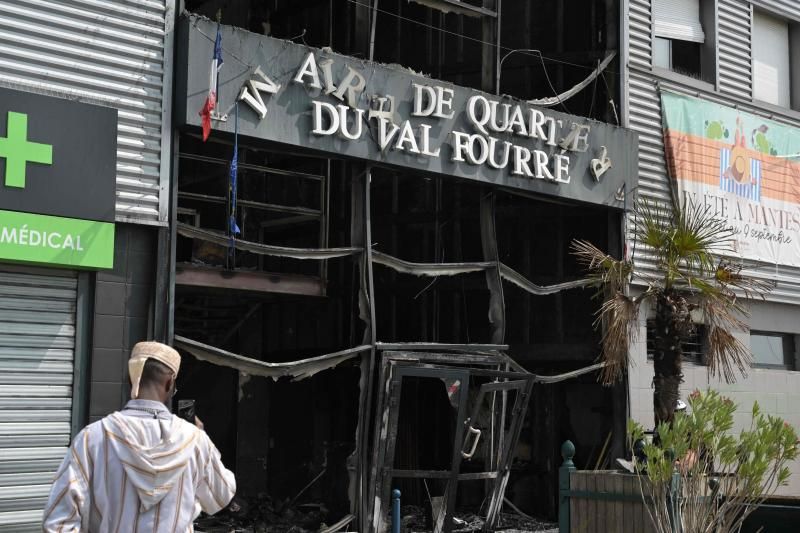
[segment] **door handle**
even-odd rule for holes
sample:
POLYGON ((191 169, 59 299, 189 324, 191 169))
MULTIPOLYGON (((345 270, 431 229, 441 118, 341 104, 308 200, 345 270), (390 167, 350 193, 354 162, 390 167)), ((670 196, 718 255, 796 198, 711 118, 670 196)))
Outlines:
POLYGON ((462 457, 466 459, 471 459, 475 453, 481 437, 482 431, 473 427, 470 424, 467 428, 468 433, 467 437, 464 442, 464 446, 461 452, 462 457), (470 436, 474 436, 473 442, 469 452, 465 452, 464 449, 469 441, 470 436))

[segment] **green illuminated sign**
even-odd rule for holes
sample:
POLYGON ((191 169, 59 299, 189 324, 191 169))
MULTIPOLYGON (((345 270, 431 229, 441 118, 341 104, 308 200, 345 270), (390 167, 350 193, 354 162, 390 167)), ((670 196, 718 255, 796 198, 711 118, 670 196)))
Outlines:
POLYGON ((28 116, 23 113, 8 111, 7 137, 0 137, 0 158, 6 158, 5 185, 9 187, 24 188, 25 182, 26 166, 28 162, 52 165, 52 145, 33 142, 27 140, 28 122, 28 116))
POLYGON ((29 263, 42 263, 72 267, 95 268, 112 268, 114 251, 114 224, 110 223, 0 210, 0 260, 8 260, 29 263))
POLYGON ((111 269, 114 262, 117 113, 115 109, 20 91, 0 88, 0 262, 13 262, 70 268, 111 269))

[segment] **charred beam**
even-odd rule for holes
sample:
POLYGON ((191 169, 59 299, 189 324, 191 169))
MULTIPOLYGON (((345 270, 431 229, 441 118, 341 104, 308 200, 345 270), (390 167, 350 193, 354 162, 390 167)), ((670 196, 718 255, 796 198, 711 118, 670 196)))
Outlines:
POLYGON ((184 223, 177 223, 178 234, 185 237, 202 240, 224 247, 233 245, 236 249, 257 254, 305 260, 305 259, 318 260, 345 257, 362 253, 362 249, 354 247, 330 248, 295 248, 270 245, 237 239, 233 240, 228 236, 215 231, 201 229, 184 223))
POLYGON ((370 349, 370 346, 360 346, 337 352, 285 363, 271 363, 233 353, 185 337, 175 336, 175 346, 190 353, 199 359, 217 365, 232 368, 249 375, 269 377, 276 380, 282 377, 291 377, 295 380, 301 380, 312 376, 318 372, 332 368, 343 362, 353 358, 370 349))
MULTIPOLYGON (((270 211, 310 216, 317 218, 320 216, 320 211, 315 209, 295 206, 286 206, 246 200, 236 200, 239 206, 270 211)), ((227 204, 227 199, 224 197, 197 193, 183 192, 178 192, 179 199, 193 200, 202 202, 218 204, 227 204)))
POLYGON ((489 318, 491 326, 491 341, 495 344, 502 344, 505 336, 505 304, 504 300, 499 257, 496 234, 495 215, 495 192, 489 192, 481 198, 480 212, 481 216, 481 241, 483 250, 484 260, 493 263, 496 267, 486 271, 486 279, 490 294, 489 318))
POLYGON ((509 346, 504 344, 459 344, 437 343, 417 343, 413 342, 403 343, 387 343, 377 342, 376 348, 383 351, 392 350, 425 351, 432 351, 441 350, 448 351, 450 350, 468 352, 470 355, 465 354, 464 358, 469 358, 473 354, 483 352, 490 352, 505 351, 509 349, 509 346))
MULTIPOLYGON (((280 169, 247 163, 240 162, 237 168, 245 170, 252 170, 269 174, 314 180, 318 181, 323 179, 323 176, 319 175, 295 171, 280 169)), ((196 154, 182 153, 178 155, 181 159, 185 159, 198 161, 227 166, 230 165, 230 160, 196 154)))
POLYGON ((315 277, 292 274, 282 274, 236 271, 188 266, 177 266, 176 271, 176 286, 239 291, 253 293, 276 293, 309 296, 323 296, 324 292, 322 281, 315 277))

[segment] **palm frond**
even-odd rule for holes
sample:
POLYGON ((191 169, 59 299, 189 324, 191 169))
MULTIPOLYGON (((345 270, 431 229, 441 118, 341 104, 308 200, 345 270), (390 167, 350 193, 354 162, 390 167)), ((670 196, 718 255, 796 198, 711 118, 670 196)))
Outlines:
POLYGON ((743 332, 747 330, 747 325, 744 320, 749 314, 748 310, 738 302, 733 291, 725 291, 718 293, 705 293, 700 303, 707 328, 707 343, 706 356, 708 371, 711 376, 720 376, 728 383, 734 383, 739 375, 745 377, 752 361, 752 355, 750 349, 735 336, 734 331, 743 332))
POLYGON ((744 331, 748 328, 743 319, 749 316, 749 311, 744 304, 745 300, 759 298, 764 299, 766 294, 774 287, 771 283, 743 274, 741 267, 726 260, 720 260, 712 273, 706 279, 690 277, 686 278, 688 287, 693 291, 694 298, 703 310, 705 322, 710 325, 721 327, 729 331, 733 330, 744 331))
POLYGON ((695 205, 697 206, 684 206, 674 211, 673 217, 676 229, 673 245, 675 256, 689 269, 701 272, 713 271, 716 262, 715 255, 734 252, 733 243, 734 234, 733 229, 722 220, 715 218, 707 206, 695 205))
POLYGON ((703 308, 706 318, 706 322, 715 321, 714 316, 719 316, 721 320, 730 326, 740 330, 740 321, 734 319, 736 315, 746 316, 748 311, 732 288, 716 282, 713 276, 709 278, 696 277, 691 275, 685 275, 681 278, 684 284, 679 286, 695 303, 695 307, 703 308), (730 320, 727 319, 730 314, 730 320))
POLYGON ((588 241, 580 240, 573 240, 570 246, 571 252, 588 271, 587 279, 596 287, 604 287, 613 293, 623 289, 628 283, 633 270, 633 264, 628 261, 616 259, 605 253, 588 241))
POLYGON ((709 331, 714 328, 721 328, 728 332, 738 331, 743 332, 747 330, 747 325, 744 320, 749 315, 749 311, 737 301, 732 301, 730 297, 724 294, 718 295, 705 294, 703 298, 699 298, 699 305, 703 314, 704 323, 708 326, 709 331))
POLYGON ((672 217, 671 212, 662 205, 648 200, 642 197, 637 204, 634 214, 633 229, 636 239, 642 244, 652 249, 655 254, 659 256, 663 255, 668 248, 671 238, 672 217))
POLYGON ((629 347, 631 342, 635 342, 638 335, 638 315, 639 303, 618 290, 613 296, 604 302, 599 311, 595 326, 605 325, 602 343, 602 350, 601 359, 608 364, 601 371, 600 381, 606 385, 610 385, 622 378, 629 362, 629 347))
POLYGON ((641 199, 635 210, 634 237, 656 255, 659 267, 664 275, 665 284, 669 286, 672 281, 687 273, 700 274, 713 271, 717 255, 733 252, 733 230, 721 220, 714 218, 707 207, 699 206, 684 206, 676 209, 669 205, 641 199))
POLYGON ((775 287, 775 283, 762 280, 753 277, 742 273, 742 266, 734 264, 726 260, 720 260, 714 272, 713 276, 716 283, 728 289, 734 290, 739 290, 745 298, 750 299, 758 298, 763 300, 767 294, 775 287))
POLYGON ((736 381, 738 375, 745 376, 752 362, 752 356, 749 349, 729 331, 713 324, 708 331, 708 340, 707 361, 709 372, 712 376, 721 375, 728 384, 736 381))
POLYGON ((679 273, 680 279, 683 283, 683 285, 679 284, 679 289, 683 289, 690 292, 695 291, 705 295, 706 293, 710 297, 715 297, 722 294, 724 292, 724 288, 713 282, 705 278, 696 276, 682 272, 679 273))

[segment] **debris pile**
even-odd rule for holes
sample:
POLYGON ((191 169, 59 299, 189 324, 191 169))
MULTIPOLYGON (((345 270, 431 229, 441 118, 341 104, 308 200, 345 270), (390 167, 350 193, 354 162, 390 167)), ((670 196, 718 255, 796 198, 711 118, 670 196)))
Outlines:
MULTIPOLYGON (((508 533, 525 532, 542 532, 557 531, 557 524, 529 517, 524 517, 515 513, 501 512, 497 530, 508 533)), ((401 512, 402 518, 401 530, 410 533, 426 533, 432 531, 429 513, 422 507, 409 505, 403 507, 401 512)), ((465 533, 481 531, 485 523, 483 518, 470 511, 455 512, 452 533, 465 533)))
POLYGON ((329 513, 327 508, 321 504, 307 504, 291 505, 291 501, 275 502, 267 496, 261 496, 253 499, 247 500, 237 498, 235 502, 223 511, 213 516, 205 516, 198 518, 195 522, 195 532, 200 533, 297 533, 316 532, 323 528, 329 513))
POLYGON ((507 533, 520 532, 548 532, 552 530, 557 530, 558 524, 530 517, 523 517, 514 513, 507 513, 503 512, 500 516, 500 522, 497 528, 507 533))
MULTIPOLYGON (((325 530, 334 520, 328 520, 329 511, 323 504, 304 504, 293 506, 289 500, 275 504, 267 495, 249 500, 238 499, 225 510, 214 516, 204 516, 195 521, 195 533, 311 533, 325 530)), ((557 524, 514 513, 501 513, 497 531, 508 533, 546 532, 557 531, 557 524)), ((427 533, 432 531, 430 512, 419 506, 407 505, 402 508, 402 520, 401 531, 408 533, 427 533)), ((456 512, 452 529, 453 533, 466 533, 482 531, 485 523, 483 518, 470 511, 456 512)))

